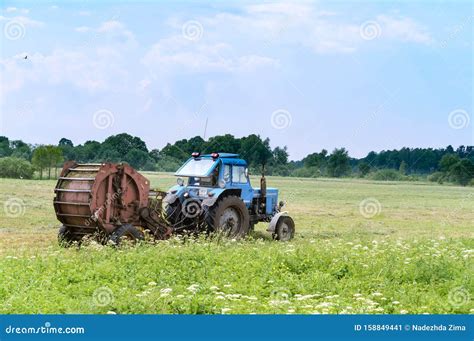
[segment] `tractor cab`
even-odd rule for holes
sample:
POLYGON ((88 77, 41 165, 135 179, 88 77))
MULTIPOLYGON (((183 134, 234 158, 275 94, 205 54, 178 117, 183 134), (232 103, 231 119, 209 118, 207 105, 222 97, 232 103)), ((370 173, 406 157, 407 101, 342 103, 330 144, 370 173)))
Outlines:
POLYGON ((183 166, 178 169, 174 175, 178 177, 176 186, 173 187, 171 191, 177 190, 177 192, 186 191, 193 197, 198 197, 203 199, 214 198, 218 198, 223 192, 230 191, 242 198, 246 205, 250 203, 254 192, 250 184, 246 160, 239 159, 237 154, 223 153, 215 153, 203 155, 199 153, 193 153, 191 158, 186 161, 183 166))

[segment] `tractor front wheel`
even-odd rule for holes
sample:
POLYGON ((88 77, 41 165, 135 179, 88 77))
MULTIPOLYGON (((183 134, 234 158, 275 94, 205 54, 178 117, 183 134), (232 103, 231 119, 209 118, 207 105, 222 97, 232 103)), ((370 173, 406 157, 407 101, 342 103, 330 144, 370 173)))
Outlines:
POLYGON ((250 225, 249 219, 250 219, 248 210, 243 201, 238 196, 227 196, 220 200, 206 212, 206 222, 210 230, 214 232, 221 233, 227 237, 234 238, 239 238, 244 236, 248 233, 250 225))
POLYGON ((281 241, 288 241, 292 239, 293 239, 295 231, 295 224, 292 218, 288 216, 281 216, 277 223, 274 235, 273 234, 274 239, 281 241))
POLYGON ((178 199, 177 201, 172 204, 166 204, 165 211, 165 216, 169 223, 174 226, 181 222, 183 219, 181 212, 182 210, 181 204, 178 199))

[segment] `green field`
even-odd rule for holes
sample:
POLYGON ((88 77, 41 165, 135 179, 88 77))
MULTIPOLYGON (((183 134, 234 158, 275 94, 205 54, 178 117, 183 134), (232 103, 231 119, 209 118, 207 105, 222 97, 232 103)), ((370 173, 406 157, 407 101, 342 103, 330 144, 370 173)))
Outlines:
MULTIPOLYGON (((281 199, 287 201, 287 208, 296 222, 297 233, 293 242, 283 243, 270 240, 264 224, 257 225, 254 233, 244 240, 175 239, 115 249, 93 243, 79 248, 60 249, 56 242, 57 222, 52 205, 54 181, 11 180, 0 179, 0 307, 0 313, 195 313, 212 314, 291 313, 295 314, 342 313, 387 313, 391 314, 418 313, 473 313, 474 281, 474 188, 436 185, 418 182, 380 182, 355 180, 302 179, 268 177, 268 184, 281 190, 281 199)), ((165 189, 175 182, 169 174, 145 173, 155 187, 165 189)))

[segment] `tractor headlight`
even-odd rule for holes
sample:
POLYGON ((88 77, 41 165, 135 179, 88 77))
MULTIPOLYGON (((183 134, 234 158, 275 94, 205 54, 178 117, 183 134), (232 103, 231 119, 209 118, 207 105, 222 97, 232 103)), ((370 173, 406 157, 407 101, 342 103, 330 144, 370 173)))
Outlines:
POLYGON ((226 184, 226 181, 222 179, 220 180, 219 180, 218 184, 220 188, 225 188, 226 184))
POLYGON ((177 183, 179 186, 183 186, 184 184, 184 180, 181 178, 177 178, 177 183))

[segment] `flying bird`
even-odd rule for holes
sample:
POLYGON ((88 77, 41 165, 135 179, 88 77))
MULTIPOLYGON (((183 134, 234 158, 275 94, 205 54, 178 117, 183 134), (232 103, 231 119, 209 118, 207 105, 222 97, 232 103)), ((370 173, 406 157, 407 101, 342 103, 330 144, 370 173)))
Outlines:
POLYGON ((27 56, 25 56, 24 58, 26 61, 27 57, 27 56))

